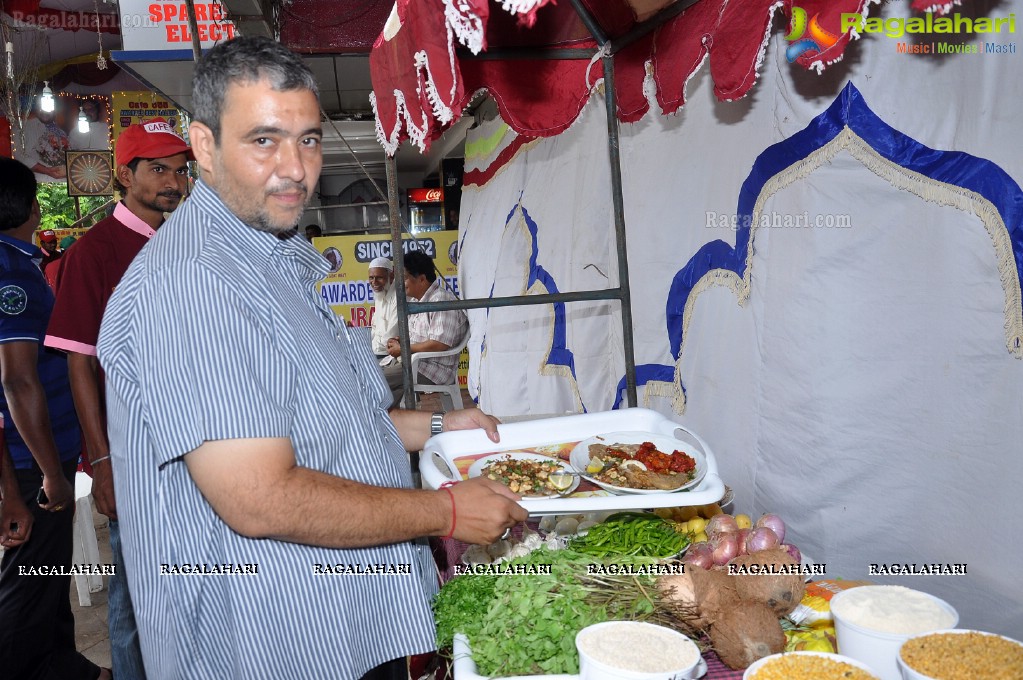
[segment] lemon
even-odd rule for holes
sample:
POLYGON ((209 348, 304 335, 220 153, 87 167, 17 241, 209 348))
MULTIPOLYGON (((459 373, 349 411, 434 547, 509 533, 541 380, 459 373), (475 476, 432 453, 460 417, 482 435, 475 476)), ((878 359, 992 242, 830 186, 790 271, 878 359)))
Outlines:
POLYGON ((694 533, 700 533, 704 531, 707 524, 709 521, 701 517, 695 517, 690 519, 688 523, 690 531, 694 533))
POLYGON ((744 528, 748 529, 752 527, 752 522, 750 516, 746 514, 737 514, 734 518, 737 526, 740 530, 744 528))
POLYGON ((590 461, 586 469, 587 473, 594 474, 599 473, 603 469, 604 465, 603 461, 597 457, 593 457, 590 461))
POLYGON ((571 474, 563 471, 554 471, 548 477, 548 483, 554 488, 559 491, 564 491, 571 487, 574 481, 574 479, 571 474))
POLYGON ((702 531, 695 533, 692 540, 693 543, 705 542, 709 540, 709 539, 706 533, 702 531))

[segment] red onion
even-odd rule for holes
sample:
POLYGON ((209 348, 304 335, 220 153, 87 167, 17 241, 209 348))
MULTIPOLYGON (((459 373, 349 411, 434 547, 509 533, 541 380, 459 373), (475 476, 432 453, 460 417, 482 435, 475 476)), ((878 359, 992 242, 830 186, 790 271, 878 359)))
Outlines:
POLYGON ((751 554, 776 547, 781 544, 778 537, 772 529, 765 527, 758 527, 751 530, 746 541, 746 548, 748 553, 751 554))
POLYGON ((737 532, 720 534, 710 542, 713 547, 712 555, 714 564, 718 566, 722 566, 738 555, 738 537, 737 532))
POLYGON ((712 517, 708 522, 704 530, 709 538, 713 539, 716 535, 730 533, 738 532, 738 527, 733 517, 727 514, 719 514, 712 517))
POLYGON ((761 527, 766 527, 772 530, 776 535, 780 543, 784 543, 786 528, 782 519, 777 515, 768 513, 761 516, 755 523, 754 528, 761 527))
POLYGON ((748 553, 747 549, 746 542, 751 529, 745 528, 741 528, 737 533, 739 555, 744 555, 748 553))
POLYGON ((691 564, 706 569, 710 569, 714 566, 714 562, 711 545, 707 542, 701 542, 692 544, 681 561, 685 564, 691 564))
POLYGON ((801 564, 802 560, 801 554, 798 548, 791 544, 784 544, 780 546, 786 550, 795 562, 801 564))

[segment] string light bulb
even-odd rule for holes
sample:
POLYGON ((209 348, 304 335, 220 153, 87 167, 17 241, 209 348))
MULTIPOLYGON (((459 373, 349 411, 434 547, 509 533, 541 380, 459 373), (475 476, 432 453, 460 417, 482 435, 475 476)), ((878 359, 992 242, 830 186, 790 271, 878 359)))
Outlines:
POLYGON ((83 133, 88 133, 90 130, 90 124, 88 119, 86 116, 84 109, 80 109, 79 112, 77 122, 77 128, 78 132, 83 133))
POLYGON ((54 111, 55 107, 55 100, 52 91, 48 85, 48 81, 44 81, 44 87, 41 94, 40 103, 40 109, 44 112, 50 113, 54 111))

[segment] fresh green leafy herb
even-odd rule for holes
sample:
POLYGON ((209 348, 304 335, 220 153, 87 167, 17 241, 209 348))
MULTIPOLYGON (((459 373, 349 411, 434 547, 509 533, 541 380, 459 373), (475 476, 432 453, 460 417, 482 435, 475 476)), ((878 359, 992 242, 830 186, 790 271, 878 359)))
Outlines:
POLYGON ((594 566, 603 564, 650 565, 660 560, 636 556, 619 556, 606 560, 568 550, 556 551, 541 549, 508 564, 513 565, 550 565, 550 574, 497 576, 468 574, 457 577, 443 587, 434 604, 438 630, 438 644, 442 649, 448 647, 455 632, 466 633, 479 673, 494 677, 541 674, 578 673, 578 658, 574 640, 577 633, 588 625, 609 620, 642 620, 671 625, 673 620, 660 608, 654 575, 591 574, 594 566))

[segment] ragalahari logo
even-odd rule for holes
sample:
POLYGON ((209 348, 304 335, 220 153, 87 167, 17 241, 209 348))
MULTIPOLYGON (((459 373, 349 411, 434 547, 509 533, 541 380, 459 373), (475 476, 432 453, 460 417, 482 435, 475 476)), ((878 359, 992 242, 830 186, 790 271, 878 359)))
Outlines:
POLYGON ((789 63, 794 63, 801 55, 812 52, 820 53, 837 43, 839 36, 827 31, 820 26, 818 19, 819 15, 815 14, 808 23, 805 9, 798 7, 793 7, 792 12, 790 33, 784 38, 791 43, 786 52, 786 56, 789 63), (808 31, 810 36, 803 37, 808 31))

